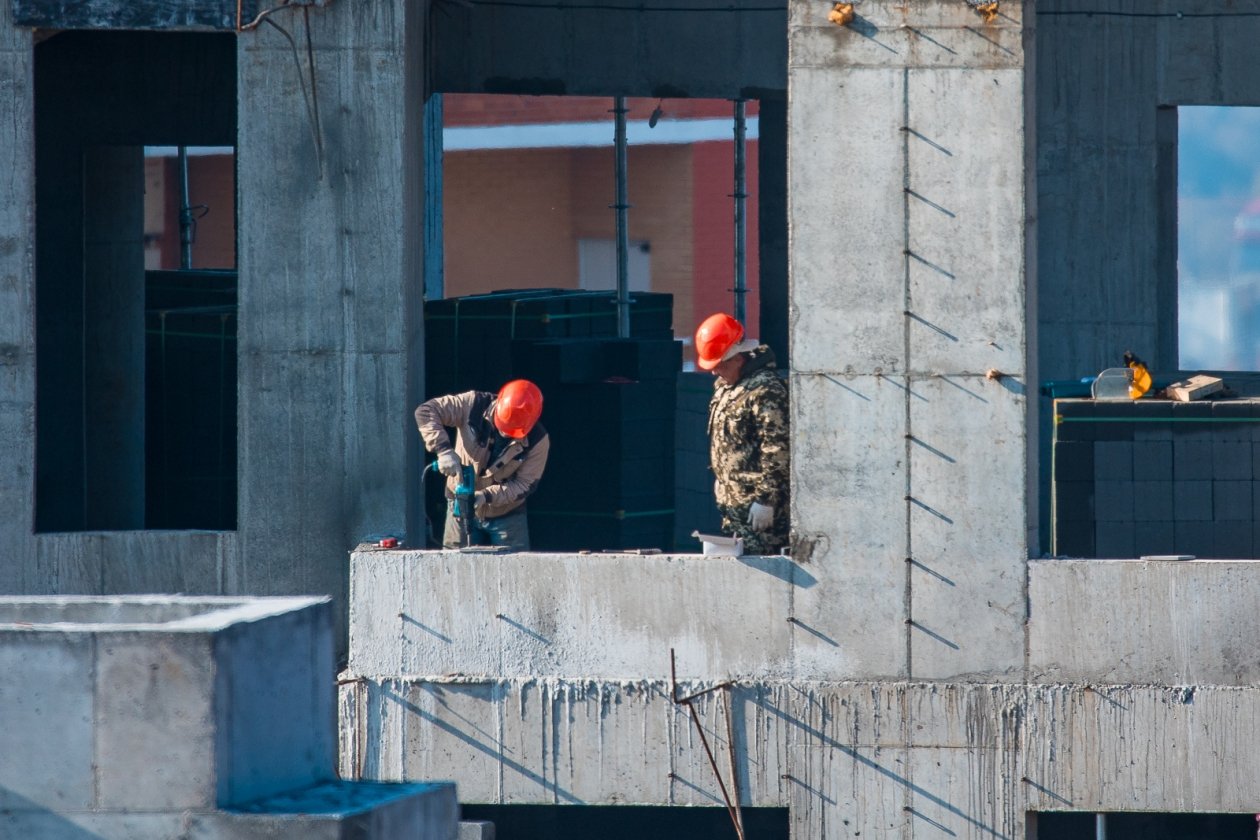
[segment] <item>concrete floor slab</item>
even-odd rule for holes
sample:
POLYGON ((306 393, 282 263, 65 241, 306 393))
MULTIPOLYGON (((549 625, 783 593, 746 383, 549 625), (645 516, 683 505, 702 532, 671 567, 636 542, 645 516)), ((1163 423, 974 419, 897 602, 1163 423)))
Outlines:
POLYGON ((1188 812, 1192 811, 1253 812, 1255 799, 1252 781, 1260 772, 1260 760, 1250 739, 1239 734, 1255 732, 1260 724, 1260 692, 1228 687, 1097 685, 1092 687, 1047 685, 1031 689, 1022 760, 1028 810, 1143 811, 1188 812))

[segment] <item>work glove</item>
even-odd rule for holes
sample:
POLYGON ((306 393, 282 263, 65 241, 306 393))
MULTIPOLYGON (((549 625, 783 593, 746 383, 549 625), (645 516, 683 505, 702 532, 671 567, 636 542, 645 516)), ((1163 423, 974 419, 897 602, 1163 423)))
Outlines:
POLYGON ((478 513, 483 510, 487 502, 487 494, 483 491, 477 491, 474 495, 474 505, 473 503, 474 512, 478 513))
POLYGON ((446 449, 439 453, 437 457, 437 469, 443 474, 452 477, 458 477, 460 471, 461 463, 459 458, 452 449, 446 449))
POLYGON ((751 527, 755 531, 764 531, 771 527, 773 520, 773 508, 758 502, 752 502, 749 509, 749 519, 751 527))

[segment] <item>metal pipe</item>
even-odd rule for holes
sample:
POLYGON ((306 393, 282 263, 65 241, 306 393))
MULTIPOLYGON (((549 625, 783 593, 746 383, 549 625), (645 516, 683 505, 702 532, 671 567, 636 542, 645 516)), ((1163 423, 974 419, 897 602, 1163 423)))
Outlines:
POLYGON ((745 99, 736 99, 734 111, 734 177, 735 223, 734 312, 734 318, 746 326, 746 198, 746 132, 745 99))
POLYGON ((193 222, 189 194, 189 179, 187 147, 181 144, 178 148, 178 160, 180 187, 180 202, 178 216, 180 247, 180 267, 185 270, 190 269, 192 260, 193 222))
POLYGON ((1105 813, 1096 813, 1095 820, 1095 826, 1096 840, 1107 840, 1106 815, 1105 813))
POLYGON ((615 162, 616 196, 614 207, 616 211, 616 251, 617 267, 616 288, 617 294, 616 301, 618 321, 618 338, 628 338, 630 334, 630 300, 628 292, 628 214, 627 165, 626 108, 625 97, 617 95, 614 99, 615 131, 615 162))

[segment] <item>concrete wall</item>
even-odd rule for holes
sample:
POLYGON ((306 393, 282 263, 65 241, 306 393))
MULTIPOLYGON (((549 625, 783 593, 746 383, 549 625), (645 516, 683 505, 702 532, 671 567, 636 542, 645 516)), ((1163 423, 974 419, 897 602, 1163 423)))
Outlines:
MULTIPOLYGON (((1038 191, 1036 204, 1037 348, 1040 380, 1075 379, 1117 364, 1125 350, 1132 350, 1159 371, 1177 370, 1177 105, 1260 105, 1260 80, 1251 57, 1260 29, 1260 3, 1201 0, 1187 4, 1157 0, 1143 5, 1139 16, 1123 1, 1039 0, 1035 30, 1037 119, 1035 169, 1038 191)), ((1049 399, 1040 398, 1038 422, 1042 440, 1049 438, 1049 399)), ((1048 451, 1042 446, 1038 471, 1049 480, 1048 451)), ((1048 502, 1041 500, 1043 528, 1048 519, 1048 502)))
POLYGON ((0 4, 0 112, 11 127, 0 143, 0 269, 0 355, 0 438, 7 442, 0 450, 0 524, 0 553, 10 560, 0 564, 0 592, 19 591, 25 576, 24 564, 14 560, 33 556, 35 413, 34 250, 32 201, 34 196, 34 121, 33 40, 29 31, 12 28, 10 4, 0 4))
POLYGON ((1129 3, 1044 0, 1039 3, 1036 29, 1038 126, 1037 176, 1039 181, 1041 358, 1044 378, 1076 378, 1116 364, 1124 349, 1133 349, 1161 370, 1176 369, 1176 105, 1260 105, 1260 74, 1254 73, 1253 49, 1260 32, 1260 3, 1201 0, 1187 4, 1160 0, 1142 6, 1143 16, 1128 16, 1129 3), (1086 10, 1113 11, 1115 15, 1086 15, 1086 10))
MULTIPOLYGON (((782 581, 752 558, 545 556, 475 557, 461 554, 372 552, 353 557, 352 681, 341 693, 341 772, 348 778, 399 779, 454 778, 463 801, 502 803, 716 805, 722 796, 686 710, 670 701, 668 647, 676 647, 680 696, 735 681, 695 702, 725 779, 734 760, 743 805, 790 807, 793 837, 841 837, 897 829, 915 836, 1024 837, 1026 810, 1254 811, 1254 793, 1247 782, 1256 759, 1248 737, 1260 712, 1255 656, 1246 655, 1255 630, 1256 571, 1249 562, 1035 561, 1031 564, 1028 625, 1015 634, 1025 650, 1013 681, 835 680, 793 667, 783 652, 810 635, 797 625, 791 644, 777 628, 805 580, 782 581), (552 581, 553 598, 526 598, 525 579, 552 581)), ((834 602, 836 612, 869 613, 867 593, 850 589, 834 602)), ((842 656, 850 640, 831 640, 842 656)))
MULTIPOLYGON (((239 299, 239 511, 237 533, 119 531, 34 534, 35 386, 33 250, 35 241, 33 40, 30 31, 12 27, 8 5, 0 13, 0 120, 13 127, 0 142, 6 172, 0 200, 0 425, 6 443, 0 456, 0 554, 0 591, 18 593, 181 592, 333 595, 344 624, 347 550, 371 532, 420 533, 416 441, 410 411, 419 400, 423 361, 420 340, 420 217, 422 152, 418 124, 423 94, 423 2, 374 3, 370 14, 346 3, 310 10, 313 66, 296 65, 289 41, 269 24, 241 34, 236 41, 239 299), (308 107, 302 88, 318 95, 308 107)), ((275 23, 304 40, 301 11, 275 15, 275 23)), ((164 135, 108 141, 171 143, 164 135)), ((58 113, 58 118, 73 125, 76 113, 58 113)))

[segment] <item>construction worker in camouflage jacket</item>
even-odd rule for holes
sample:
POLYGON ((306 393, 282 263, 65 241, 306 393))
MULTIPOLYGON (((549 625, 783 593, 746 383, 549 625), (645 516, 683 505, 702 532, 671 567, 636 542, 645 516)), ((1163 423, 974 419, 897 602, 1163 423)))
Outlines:
POLYGON ((787 387, 776 372, 775 357, 770 348, 752 339, 745 339, 743 327, 732 317, 719 312, 702 322, 695 335, 697 365, 717 376, 709 410, 710 463, 715 475, 715 494, 725 533, 742 538, 746 554, 775 554, 789 544, 789 488, 790 446, 787 387))

